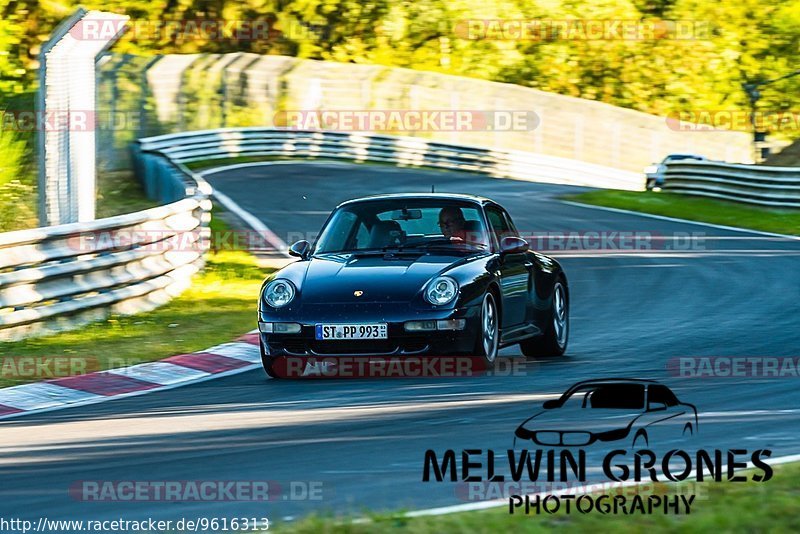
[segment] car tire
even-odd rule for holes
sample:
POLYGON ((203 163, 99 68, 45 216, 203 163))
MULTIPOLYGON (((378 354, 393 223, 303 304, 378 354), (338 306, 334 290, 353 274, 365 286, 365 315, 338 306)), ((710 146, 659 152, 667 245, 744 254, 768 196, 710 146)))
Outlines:
POLYGON ((491 292, 487 292, 482 299, 479 318, 480 324, 480 330, 476 341, 475 354, 481 358, 487 369, 494 367, 499 349, 499 340, 500 334, 499 329, 500 317, 498 308, 494 296, 491 292))
POLYGON ((644 441, 644 448, 649 447, 649 440, 646 431, 640 429, 636 434, 633 440, 632 445, 633 449, 641 448, 641 442, 644 441))
POLYGON ((524 340, 520 344, 520 349, 525 356, 531 358, 537 358, 557 357, 561 356, 566 352, 569 334, 569 301, 567 289, 563 279, 559 278, 554 284, 552 301, 549 320, 544 334, 524 340))
POLYGON ((259 344, 261 356, 262 365, 267 375, 271 378, 275 379, 280 378, 275 372, 273 367, 274 359, 270 356, 266 354, 266 351, 262 341, 259 339, 259 344))

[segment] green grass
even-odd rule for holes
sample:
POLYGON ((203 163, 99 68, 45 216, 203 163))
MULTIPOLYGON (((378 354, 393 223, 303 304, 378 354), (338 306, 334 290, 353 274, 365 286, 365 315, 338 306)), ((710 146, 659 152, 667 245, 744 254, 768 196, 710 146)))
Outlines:
MULTIPOLYGON (((4 164, 0 161, 0 171, 11 165, 20 165, 14 173, 10 171, 5 176, 0 172, 0 233, 3 232, 38 227, 37 208, 37 192, 35 171, 31 163, 18 158, 15 162, 4 164)), ((129 171, 110 171, 97 174, 96 218, 102 218, 129 213, 157 206, 158 202, 148 199, 139 183, 129 171)), ((8 156, 14 152, 2 139, 9 139, 8 135, 0 132, 0 156, 8 156)))
POLYGON ((213 159, 197 161, 186 163, 186 167, 192 170, 199 170, 209 168, 244 163, 270 161, 281 161, 295 159, 299 158, 286 157, 264 156, 239 156, 235 157, 220 159, 213 159))
POLYGON ((782 209, 752 206, 734 202, 662 192, 636 192, 612 190, 601 190, 566 196, 565 200, 667 216, 691 220, 778 233, 800 235, 800 209, 782 209))
MULTIPOLYGON (((23 357, 68 357, 88 363, 87 370, 106 369, 162 359, 172 355, 197 351, 231 340, 255 328, 257 297, 261 283, 271 271, 258 267, 255 258, 245 250, 223 250, 207 254, 206 268, 194 277, 191 288, 165 305, 153 311, 131 316, 115 315, 77 330, 47 336, 0 344, 0 364, 11 361, 6 358, 23 357)), ((8 366, 0 376, 0 386, 5 387, 41 379, 13 376, 14 366, 8 366)), ((225 231, 225 225, 215 217, 212 221, 212 231, 225 231)))
MULTIPOLYGON (((0 127, 0 232, 36 227, 37 223, 36 170, 34 163, 35 153, 35 133, 31 131, 17 131, 0 127)), ((7 110, 33 110, 34 93, 30 92, 20 95, 0 96, 0 115, 7 110)))
MULTIPOLYGON (((9 129, 0 129, 0 232, 33 228, 38 226, 38 203, 37 168, 35 144, 37 134, 33 131, 13 131, 9 129)), ((109 171, 98 173, 97 180, 96 217, 100 218, 127 213, 155 206, 156 202, 147 199, 141 186, 130 171, 109 171)), ((25 94, 0 97, 0 112, 7 110, 33 110, 35 93, 31 92, 25 94)))
POLYGON ((281 533, 309 534, 316 533, 356 534, 387 533, 427 533, 434 534, 444 532, 479 533, 510 532, 540 533, 587 532, 625 532, 650 534, 665 532, 800 532, 800 516, 797 512, 797 503, 800 496, 800 464, 789 464, 776 467, 774 478, 764 483, 746 482, 726 482, 703 484, 704 491, 694 501, 690 515, 604 515, 600 513, 539 515, 509 514, 507 506, 480 512, 465 512, 433 517, 405 518, 396 515, 370 516, 371 521, 358 523, 327 517, 313 517, 269 530, 281 533))
POLYGON ((343 162, 354 164, 364 164, 395 167, 395 164, 386 162, 364 161, 327 157, 270 156, 239 156, 230 158, 202 160, 191 162, 185 165, 192 170, 198 170, 244 163, 259 162, 284 161, 294 161, 299 163, 306 161, 320 161, 343 162))
POLYGON ((101 218, 130 213, 157 206, 158 202, 147 198, 141 185, 131 171, 107 171, 98 173, 97 180, 96 217, 101 218))

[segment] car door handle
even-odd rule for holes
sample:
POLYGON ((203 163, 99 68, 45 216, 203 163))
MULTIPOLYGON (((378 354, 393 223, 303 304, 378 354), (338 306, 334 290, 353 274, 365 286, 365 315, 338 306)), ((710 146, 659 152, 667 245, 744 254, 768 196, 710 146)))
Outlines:
POLYGON ((533 262, 526 261, 524 264, 525 267, 528 268, 533 267, 533 262))

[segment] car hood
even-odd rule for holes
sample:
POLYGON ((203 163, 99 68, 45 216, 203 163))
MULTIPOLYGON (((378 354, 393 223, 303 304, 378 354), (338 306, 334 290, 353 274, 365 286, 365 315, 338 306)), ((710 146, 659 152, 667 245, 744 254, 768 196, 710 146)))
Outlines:
POLYGON ((315 257, 309 260, 301 291, 303 303, 349 303, 388 302, 398 300, 408 301, 417 294, 428 280, 454 265, 464 261, 463 256, 451 256, 416 254, 362 256, 348 255, 330 255, 315 257), (354 294, 359 291, 363 293, 359 297, 354 294))
POLYGON ((522 428, 531 431, 584 431, 599 432, 617 429, 626 427, 640 415, 642 411, 623 409, 577 408, 569 408, 563 407, 543 411, 521 424, 522 428))

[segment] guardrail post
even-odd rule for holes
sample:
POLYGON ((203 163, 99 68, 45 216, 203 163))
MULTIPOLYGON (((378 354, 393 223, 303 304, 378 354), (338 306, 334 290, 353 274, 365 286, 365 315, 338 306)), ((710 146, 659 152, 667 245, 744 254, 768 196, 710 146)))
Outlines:
POLYGON ((98 122, 96 102, 94 69, 97 56, 115 41, 123 31, 127 16, 80 9, 57 27, 40 51, 39 88, 37 98, 38 162, 39 166, 40 224, 46 226, 64 223, 91 221, 95 215, 95 138, 98 122), (117 30, 112 33, 98 31, 101 24, 117 30))

